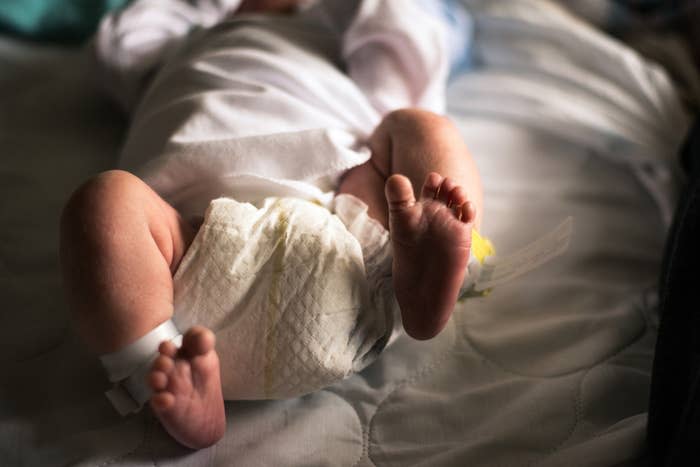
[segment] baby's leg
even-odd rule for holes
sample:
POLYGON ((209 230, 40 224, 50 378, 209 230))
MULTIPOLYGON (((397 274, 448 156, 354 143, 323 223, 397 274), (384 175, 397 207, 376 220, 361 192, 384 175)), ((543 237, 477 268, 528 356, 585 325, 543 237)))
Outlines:
POLYGON ((181 221, 177 212, 138 178, 126 172, 109 171, 92 178, 74 193, 64 210, 61 229, 61 256, 64 281, 80 333, 93 350, 100 354, 114 352, 142 336, 172 316, 173 308, 172 275, 194 235, 193 229, 181 221))
MULTIPOLYGON (((173 313, 173 274, 194 236, 194 230, 182 221, 176 211, 136 176, 120 171, 111 171, 96 176, 75 192, 64 210, 61 229, 61 259, 65 284, 75 315, 78 331, 94 351, 101 354, 114 352, 133 342, 170 318, 173 313)), ((225 426, 225 415, 221 393, 218 357, 213 347, 213 334, 204 328, 190 330, 185 336, 182 348, 176 352, 171 344, 163 345, 149 377, 154 394, 150 402, 154 411, 170 434, 189 447, 201 447, 212 444, 222 436, 225 426)))
POLYGON ((480 224, 482 196, 478 171, 458 131, 446 118, 421 110, 407 109, 390 113, 378 127, 371 139, 372 158, 368 163, 350 171, 344 178, 339 191, 353 194, 369 204, 369 214, 390 229, 394 256, 393 271, 394 288, 402 313, 404 327, 411 336, 422 339, 433 337, 444 327, 454 307, 464 276, 469 257, 472 228, 480 224))

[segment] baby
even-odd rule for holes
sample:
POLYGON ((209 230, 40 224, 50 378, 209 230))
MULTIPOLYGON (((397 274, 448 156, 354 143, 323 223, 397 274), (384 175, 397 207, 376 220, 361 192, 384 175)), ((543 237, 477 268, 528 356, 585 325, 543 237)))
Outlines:
MULTIPOLYGON (((263 195, 290 195, 323 200, 323 193, 352 195, 367 204, 368 215, 389 231, 393 253, 392 282, 405 331, 416 339, 430 339, 441 331, 452 313, 467 270, 473 229, 478 230, 481 221, 482 193, 477 169, 456 128, 446 118, 425 108, 441 111, 440 95, 446 73, 446 61, 433 63, 430 56, 444 56, 443 43, 426 41, 420 34, 433 30, 438 20, 415 17, 418 6, 401 0, 340 1, 323 3, 298 16, 239 16, 187 41, 161 70, 134 114, 131 133, 124 150, 125 166, 146 166, 142 179, 126 171, 116 170, 99 174, 80 187, 69 200, 62 217, 61 254, 64 278, 80 334, 98 355, 116 353, 169 320, 173 314, 173 277, 201 223, 202 208, 213 198, 222 195, 256 202, 263 195), (240 185, 250 186, 251 166, 261 161, 244 159, 234 176, 222 177, 229 156, 201 143, 183 159, 177 151, 191 142, 191 129, 212 131, 216 145, 225 137, 230 144, 272 134, 296 134, 294 141, 313 136, 324 121, 329 128, 340 128, 351 140, 322 134, 332 150, 319 155, 330 160, 340 153, 332 171, 303 177, 279 176, 278 156, 260 155, 263 168, 255 180, 255 189, 242 192, 240 185), (276 70, 268 57, 280 51, 288 51, 310 74, 294 84, 295 74, 276 70), (325 85, 339 87, 342 100, 350 93, 356 103, 327 110, 335 97, 317 100, 325 85), (308 36, 321 27, 342 31, 336 45, 310 40, 308 36), (181 117, 179 104, 200 97, 213 105, 181 117), (361 44, 376 37, 399 39, 385 47, 363 48, 361 44), (257 134, 251 136, 245 122, 255 112, 257 134), (232 102, 232 112, 207 121, 227 103, 232 102), (261 183, 268 167, 275 167, 275 176, 261 183), (389 36, 371 34, 389 25, 389 36), (218 53, 244 47, 242 55, 218 53), (200 82, 203 70, 217 79, 200 82), (266 55, 257 62, 250 47, 266 55), (343 50, 335 59, 325 48, 343 50), (179 88, 194 83, 197 93, 179 88), (173 183, 174 165, 182 175, 173 183), (272 70, 256 75, 268 62, 272 70), (217 93, 232 91, 230 101, 217 93)), ((198 325, 186 331, 180 347, 167 340, 160 344, 159 354, 146 374, 151 393, 150 406, 167 431, 182 444, 195 449, 209 446, 224 436, 225 418, 219 363, 213 331, 198 325)), ((277 12, 288 9, 294 1, 244 1, 241 10, 277 12)), ((301 160, 286 167, 287 172, 310 161, 301 160)), ((308 154, 290 146, 290 154, 308 154)), ((423 2, 434 10, 439 2, 423 2)))

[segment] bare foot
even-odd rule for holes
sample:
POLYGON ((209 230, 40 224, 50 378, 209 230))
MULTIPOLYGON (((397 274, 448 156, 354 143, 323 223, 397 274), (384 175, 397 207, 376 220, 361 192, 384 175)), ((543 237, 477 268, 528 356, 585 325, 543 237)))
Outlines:
POLYGON ((209 329, 196 325, 184 335, 182 347, 178 350, 172 342, 163 342, 159 348, 160 355, 154 362, 147 380, 153 391, 150 403, 153 411, 169 434, 182 444, 193 449, 199 449, 212 445, 222 438, 225 430, 225 413, 220 380, 219 358, 214 348, 215 336, 209 329))
POLYGON ((393 252, 393 280, 395 292, 402 314, 404 328, 409 335, 417 339, 429 339, 439 333, 447 322, 454 308, 464 277, 469 258, 471 242, 471 227, 476 215, 473 205, 467 200, 466 191, 451 180, 431 172, 427 177, 418 201, 414 195, 413 188, 409 179, 401 175, 393 175, 386 181, 385 192, 389 208, 389 221, 393 252))

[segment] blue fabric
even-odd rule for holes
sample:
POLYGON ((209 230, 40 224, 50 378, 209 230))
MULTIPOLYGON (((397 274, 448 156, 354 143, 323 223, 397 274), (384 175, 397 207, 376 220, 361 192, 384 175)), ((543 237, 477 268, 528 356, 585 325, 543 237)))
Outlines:
POLYGON ((418 0, 425 10, 443 21, 446 26, 447 32, 447 46, 450 59, 450 76, 454 76, 465 71, 471 67, 472 61, 472 54, 471 54, 473 38, 473 20, 471 16, 459 0, 418 0))
POLYGON ((93 34, 101 17, 108 11, 125 5, 130 0, 0 0, 0 32, 14 34, 26 38, 36 40, 47 40, 63 42, 81 42, 93 34))

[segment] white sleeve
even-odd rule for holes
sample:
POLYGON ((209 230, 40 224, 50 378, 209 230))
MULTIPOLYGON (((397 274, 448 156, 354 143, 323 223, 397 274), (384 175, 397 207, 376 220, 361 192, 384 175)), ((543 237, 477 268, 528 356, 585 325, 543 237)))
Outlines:
POLYGON ((395 0, 364 0, 359 8, 355 19, 346 32, 342 51, 349 75, 363 91, 376 110, 382 115, 396 109, 407 107, 420 107, 439 113, 445 113, 445 91, 449 62, 448 52, 446 48, 446 33, 444 25, 435 17, 423 9, 417 1, 395 0))
POLYGON ((207 27, 215 24, 237 9, 242 0, 136 0, 126 8, 118 10, 108 15, 101 21, 94 40, 94 49, 100 73, 101 83, 115 100, 127 111, 131 111, 137 102, 151 72, 165 60, 194 27, 207 27))

